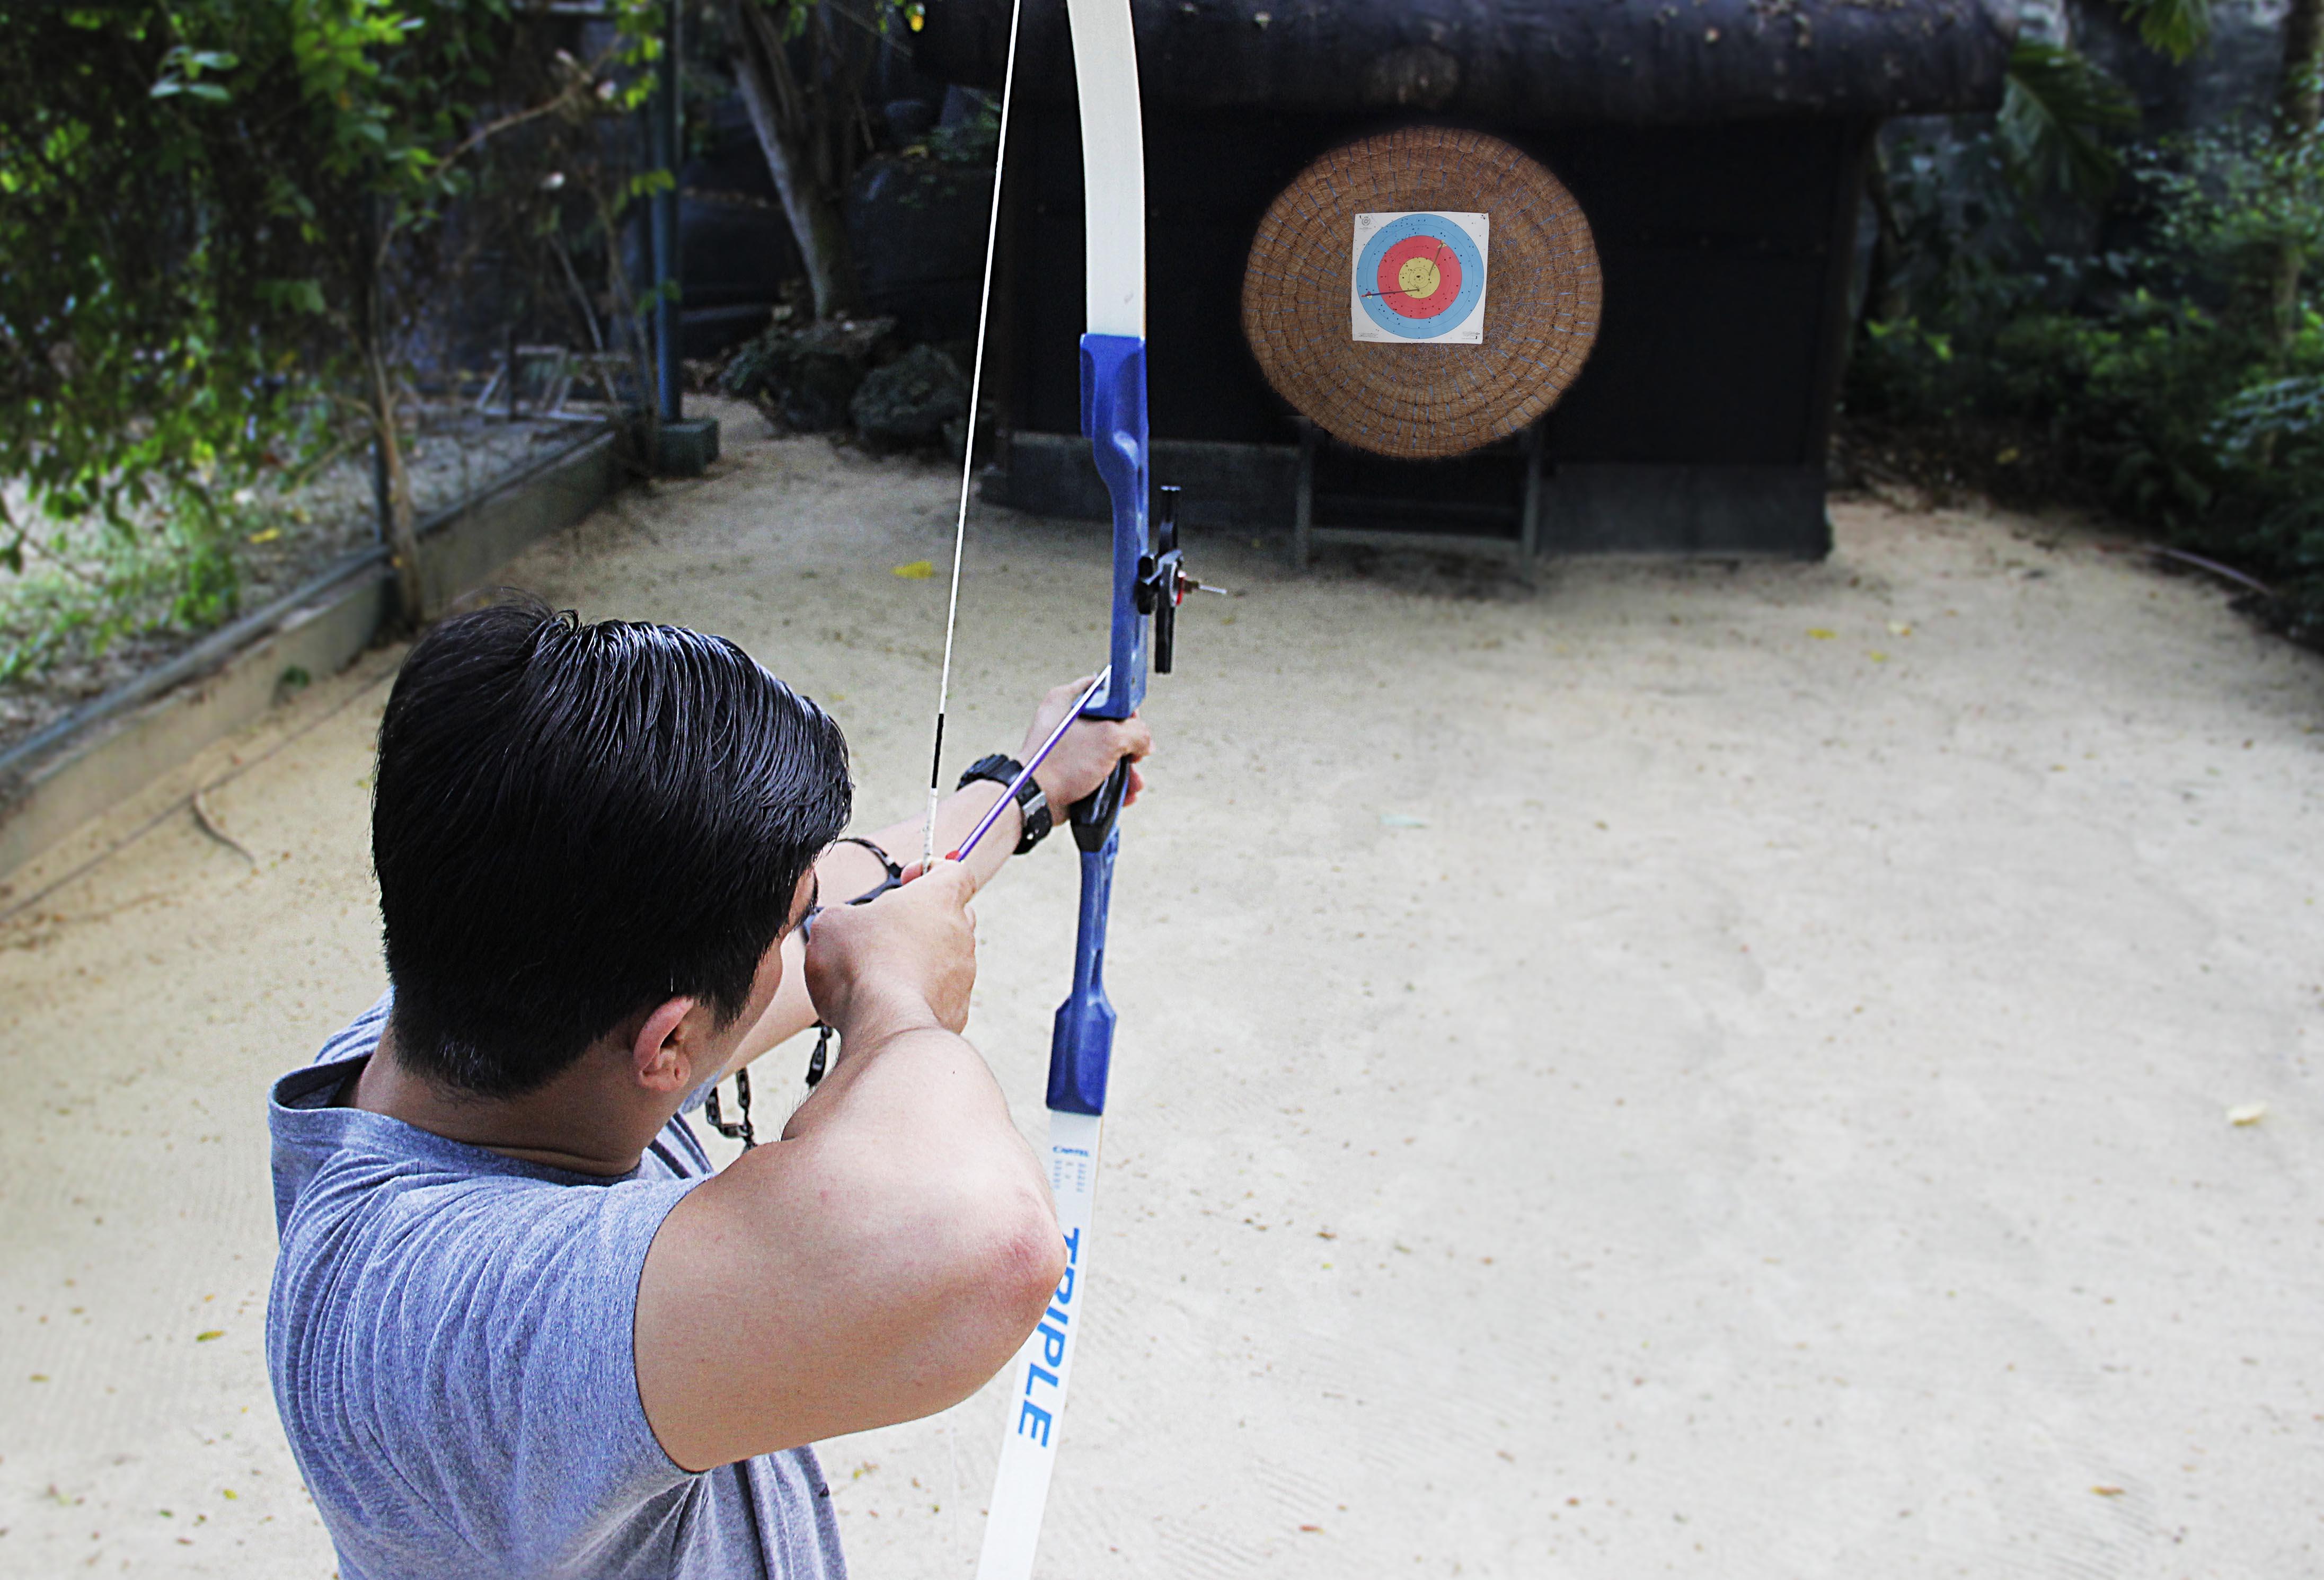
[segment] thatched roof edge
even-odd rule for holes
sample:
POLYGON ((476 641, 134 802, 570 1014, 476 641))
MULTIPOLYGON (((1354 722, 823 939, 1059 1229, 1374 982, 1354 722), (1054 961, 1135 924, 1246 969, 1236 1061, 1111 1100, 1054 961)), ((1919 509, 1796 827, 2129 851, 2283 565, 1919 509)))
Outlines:
MULTIPOLYGON (((1585 123, 1680 124, 1793 115, 1866 117, 1996 108, 2000 101, 2015 17, 1992 0, 1132 0, 1145 96, 1150 107, 1261 108, 1322 113, 1425 111, 1509 125, 1585 123)), ((998 88, 1008 32, 1010 0, 932 0, 914 55, 923 69, 949 81, 998 88)), ((1026 0, 1019 81, 1039 98, 1070 95, 1070 49, 1063 0, 1026 0)))

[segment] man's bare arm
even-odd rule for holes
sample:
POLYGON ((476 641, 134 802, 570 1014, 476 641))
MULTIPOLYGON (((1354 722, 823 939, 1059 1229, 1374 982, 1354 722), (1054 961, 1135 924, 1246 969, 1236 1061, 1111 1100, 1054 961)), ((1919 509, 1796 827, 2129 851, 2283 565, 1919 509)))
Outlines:
MULTIPOLYGON (((1071 728, 1034 775, 1061 824, 1068 808, 1091 794, 1125 755, 1135 764, 1151 750, 1151 736, 1136 718, 1127 721, 1085 720, 1071 728)), ((776 996, 729 1061, 727 1075, 812 1026, 820 1019, 807 990, 798 940, 786 939, 783 980, 776 996)), ((816 864, 825 906, 835 906, 879 886, 886 875, 875 855, 856 844, 835 845, 816 864)), ((957 846, 1004 792, 1001 785, 979 781, 940 803, 936 846, 939 855, 957 846)), ((979 889, 1004 866, 1021 833, 1018 811, 1007 809, 964 864, 979 889)), ((1054 688, 1041 699, 1021 750, 1028 759, 1089 687, 1090 676, 1054 688)), ((867 836, 903 866, 913 866, 921 857, 924 834, 918 819, 891 825, 867 836)), ((1143 783, 1133 765, 1129 799, 1136 800, 1143 783)))
MULTIPOLYGON (((806 984, 803 938, 796 931, 783 940, 784 972, 778 992, 754 1027, 742 1039, 724 1073, 728 1075, 816 1023, 819 1019, 806 984)), ((845 842, 833 846, 815 864, 823 905, 836 906, 878 887, 887 876, 877 857, 858 845, 845 842)), ((1003 786, 979 781, 940 802, 937 824, 939 855, 955 846, 1000 798, 1003 786)), ((1010 809, 963 864, 978 890, 1006 863, 1019 838, 1018 813, 1010 809)), ((917 820, 890 826, 865 836, 907 868, 917 864, 921 855, 923 826, 917 820)))
POLYGON ((687 1196, 657 1234, 641 1277, 634 1342, 640 1394, 656 1437, 679 1465, 696 1469, 930 1413, 963 1399, 1001 1367, 1038 1321, 1063 1269, 1063 1251, 1046 1185, 983 1061, 962 1037, 973 957, 971 875, 949 867, 820 928, 807 964, 817 998, 845 1034, 851 1052, 777 1141, 761 1146, 687 1196))

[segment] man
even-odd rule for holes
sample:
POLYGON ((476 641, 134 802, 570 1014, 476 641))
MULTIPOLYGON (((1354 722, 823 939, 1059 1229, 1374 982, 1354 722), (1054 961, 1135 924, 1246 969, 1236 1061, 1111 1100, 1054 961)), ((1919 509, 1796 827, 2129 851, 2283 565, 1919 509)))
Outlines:
MULTIPOLYGON (((972 895, 1048 818, 1030 794, 973 854, 856 907, 842 903, 893 873, 886 851, 918 848, 917 825, 835 845, 851 810, 845 744, 835 725, 728 642, 665 626, 578 623, 527 600, 447 620, 409 654, 381 725, 373 826, 391 993, 272 1091, 273 1163, 281 1248, 269 1307, 268 1356, 281 1420, 350 1580, 467 1576, 835 1577, 844 1569, 813 1440, 929 1414, 964 1398, 1003 1365, 1036 1324, 1064 1263, 1047 1187, 982 1060, 962 1037, 974 972, 972 895), (842 1057, 774 1141, 715 1173, 680 1113, 724 1076, 821 1019, 840 1032, 842 1057)), ((1035 776, 1047 806, 1069 806, 1151 744, 1142 724, 1081 720, 1035 776)), ((955 844, 1003 792, 1014 765, 989 758, 940 809, 938 849, 955 844)), ((1080 696, 1070 685, 1046 698, 1028 740, 1041 742, 1080 696)))

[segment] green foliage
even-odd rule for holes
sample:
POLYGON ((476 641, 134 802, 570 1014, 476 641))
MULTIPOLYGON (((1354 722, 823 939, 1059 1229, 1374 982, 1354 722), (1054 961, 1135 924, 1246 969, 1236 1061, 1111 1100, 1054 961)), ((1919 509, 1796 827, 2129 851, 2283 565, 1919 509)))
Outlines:
POLYGON ((2138 172, 2154 217, 2158 254, 2178 262, 2200 280, 2230 291, 2244 284, 2287 248, 2304 271, 2324 250, 2324 143, 2313 134, 2286 142, 2255 125, 2241 125, 2195 134, 2146 156, 2138 172))
POLYGON ((1972 137, 1949 158, 1911 154, 1896 161, 1891 189, 1910 258, 1911 315, 1867 327, 1849 372, 1850 411, 1908 423, 2023 435, 2069 490, 2189 546, 2241 565, 2278 588, 2277 615, 2306 639, 2324 641, 2324 320, 2304 297, 2288 336, 2266 311, 2266 288, 2287 253, 2305 268, 2324 254, 2324 189, 2315 136, 2294 141, 2236 127, 2172 142, 2135 158, 2128 198, 2144 239, 2136 250, 2079 258, 2043 254, 2030 222, 1999 198, 2004 162, 1972 137))
POLYGON ((2118 179, 2118 162, 2101 136, 2135 126, 2139 117, 2135 101, 2121 85, 2076 51, 2038 41, 2021 38, 2012 48, 1997 132, 2015 179, 2031 190, 2069 192, 2091 203, 2104 199, 2118 179))
MULTIPOLYGON (((243 162, 281 140, 280 121, 237 115, 235 93, 270 93, 279 80, 262 65, 280 21, 263 5, 223 9, 204 36, 192 37, 159 5, 88 11, 32 6, 0 13, 0 476, 15 480, 12 509, 0 505, 0 561, 22 576, 30 536, 51 522, 101 522, 102 563, 25 594, 100 648, 122 627, 157 620, 201 622, 232 610, 235 589, 227 543, 235 483, 282 459, 279 448, 298 445, 299 415, 282 374, 313 331, 312 295, 301 288, 301 242, 270 182, 250 179, 243 162)), ((30 661, 23 640, 0 653, 0 672, 22 671, 30 661)))
POLYGON ((933 128, 927 139, 928 152, 941 162, 980 167, 992 166, 1001 139, 998 101, 990 96, 978 95, 974 112, 954 125, 933 128))
POLYGON ((2294 361, 2302 372, 2250 385, 2225 403, 2209 438, 2246 504, 2243 530, 2232 549, 2270 567, 2282 585, 2282 617, 2296 636, 2324 646, 2324 319, 2310 312, 2303 327, 2294 361))
MULTIPOLYGON (((1871 357, 1858 362, 1868 377, 1911 376, 1927 359, 1914 359, 1913 341, 1923 330, 1948 343, 2041 305, 2070 289, 2084 265, 2045 254, 2024 174, 2016 168, 1996 125, 1964 128, 1958 136, 1932 140, 1910 135, 1893 139, 1883 159, 1900 257, 1891 288, 1912 305, 1911 315, 1893 325, 1868 324, 1871 357), (1891 347, 1907 360, 1892 367, 1881 348, 1899 332, 1906 337, 1891 347)), ((1914 393, 1917 403, 1945 398, 1940 390, 1914 393)))
MULTIPOLYGON (((164 514, 154 526, 78 534, 59 530, 32 543, 17 543, 17 582, 0 611, 0 685, 37 674, 68 653, 98 657, 124 638, 155 631, 208 628, 233 614, 242 587, 230 524, 198 512, 164 514)), ((237 510, 228 522, 244 519, 237 510)))
POLYGON ((2146 45, 2175 61, 2184 61, 2205 43, 2211 33, 2213 0, 2121 0, 2121 10, 2136 27, 2146 45))
POLYGON ((0 473, 23 479, 36 510, 69 518, 98 512, 120 526, 130 510, 227 467, 256 463, 279 393, 268 344, 292 340, 280 282, 296 270, 268 191, 226 171, 233 143, 248 143, 227 106, 241 51, 177 42, 168 13, 155 6, 98 14, 34 7, 0 16, 0 473))
MULTIPOLYGON (((449 207, 494 179, 493 151, 512 128, 547 122, 580 129, 591 115, 632 106, 652 88, 644 73, 621 79, 521 48, 531 8, 514 0, 117 0, 103 6, 0 6, 0 568, 21 579, 55 523, 84 523, 74 550, 39 557, 61 581, 5 588, 22 608, 51 607, 60 627, 100 648, 109 633, 161 623, 197 626, 230 615, 237 594, 232 549, 252 485, 315 453, 375 401, 385 300, 397 272, 421 281, 449 207), (102 541, 102 566, 58 570, 102 541), (156 600, 155 577, 175 588, 156 600)), ((657 49, 658 0, 613 0, 623 62, 633 65, 657 49)), ((494 211, 553 228, 558 206, 533 184, 501 180, 494 211)), ((0 656, 0 676, 23 673, 57 650, 11 615, 15 644, 0 656)))

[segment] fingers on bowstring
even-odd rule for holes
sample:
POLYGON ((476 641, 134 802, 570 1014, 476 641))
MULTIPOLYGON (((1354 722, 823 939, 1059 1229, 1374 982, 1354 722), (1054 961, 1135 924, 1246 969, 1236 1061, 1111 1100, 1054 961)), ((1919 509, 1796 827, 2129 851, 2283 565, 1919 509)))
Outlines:
POLYGON ((937 882, 947 882, 964 887, 971 895, 974 892, 974 879, 964 863, 947 856, 938 858, 932 867, 921 862, 916 861, 906 866, 899 885, 907 885, 933 873, 937 882))

